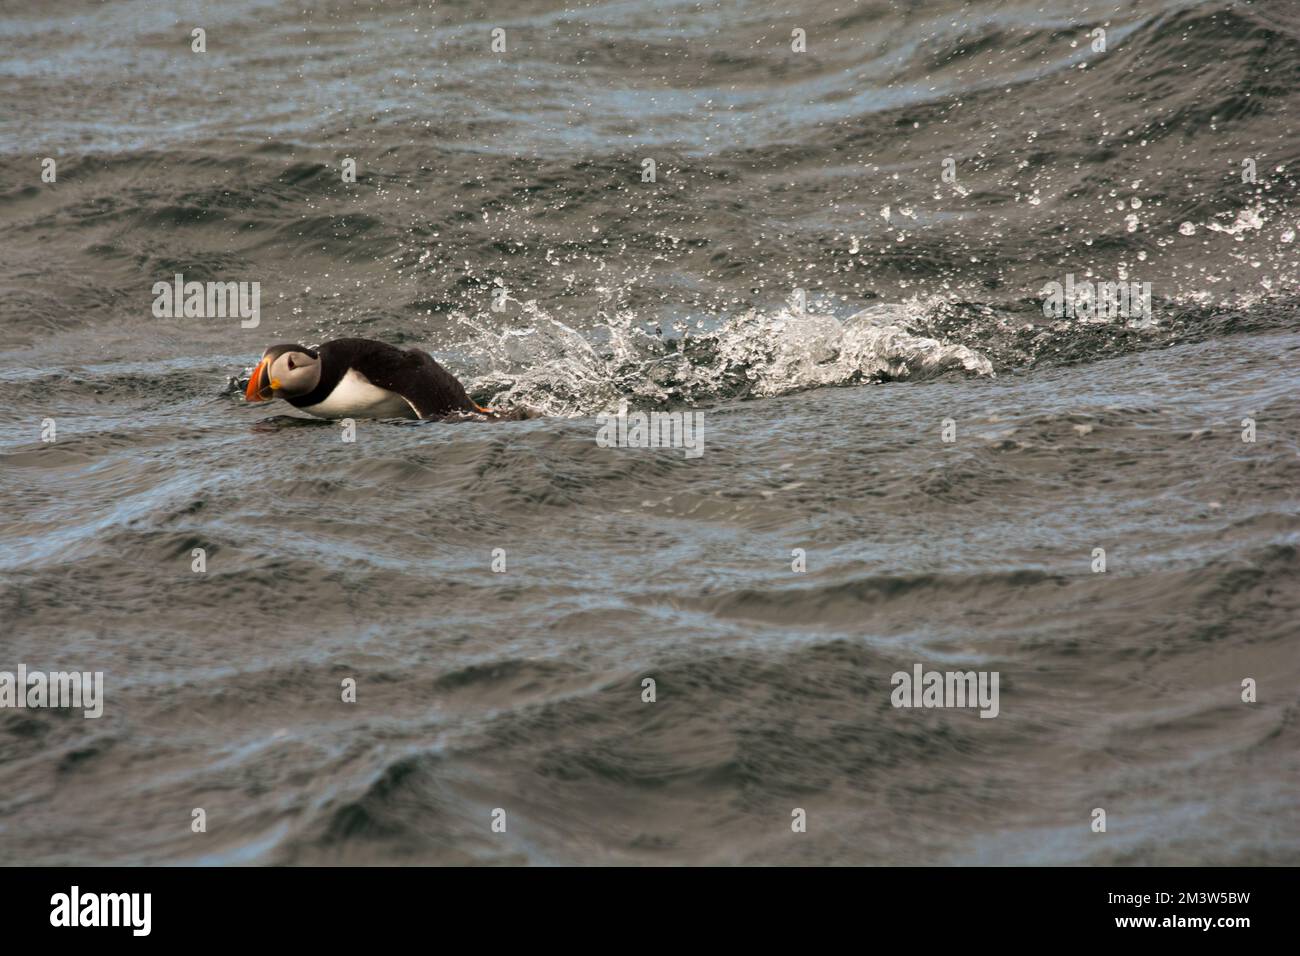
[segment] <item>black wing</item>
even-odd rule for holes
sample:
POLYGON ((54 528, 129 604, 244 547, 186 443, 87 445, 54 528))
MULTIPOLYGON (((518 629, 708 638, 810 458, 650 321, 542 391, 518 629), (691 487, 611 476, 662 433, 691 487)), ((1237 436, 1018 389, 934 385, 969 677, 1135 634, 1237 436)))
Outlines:
POLYGON ((341 339, 328 343, 331 361, 342 360, 376 386, 389 390, 403 398, 421 419, 435 418, 455 412, 473 412, 478 410, 459 381, 427 353, 418 349, 403 350, 383 343, 362 339, 341 339))

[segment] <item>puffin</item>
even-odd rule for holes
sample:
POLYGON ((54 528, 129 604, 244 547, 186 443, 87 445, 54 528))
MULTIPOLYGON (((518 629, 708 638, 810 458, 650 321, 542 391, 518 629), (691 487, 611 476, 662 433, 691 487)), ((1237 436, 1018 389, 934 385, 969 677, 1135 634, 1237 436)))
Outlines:
POLYGON ((341 338, 312 348, 296 344, 274 345, 266 349, 251 375, 244 396, 249 403, 279 398, 316 417, 328 419, 355 418, 387 418, 432 419, 460 413, 474 413, 496 417, 496 412, 473 403, 462 384, 426 352, 415 348, 404 350, 386 343, 360 338, 341 338))

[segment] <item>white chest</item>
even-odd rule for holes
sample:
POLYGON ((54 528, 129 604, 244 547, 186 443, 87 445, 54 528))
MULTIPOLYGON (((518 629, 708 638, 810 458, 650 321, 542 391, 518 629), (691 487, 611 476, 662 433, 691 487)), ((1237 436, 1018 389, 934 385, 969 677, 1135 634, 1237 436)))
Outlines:
POLYGON ((374 385, 357 372, 349 370, 325 400, 312 406, 304 406, 303 410, 315 416, 323 418, 413 418, 417 417, 409 404, 397 394, 374 385))

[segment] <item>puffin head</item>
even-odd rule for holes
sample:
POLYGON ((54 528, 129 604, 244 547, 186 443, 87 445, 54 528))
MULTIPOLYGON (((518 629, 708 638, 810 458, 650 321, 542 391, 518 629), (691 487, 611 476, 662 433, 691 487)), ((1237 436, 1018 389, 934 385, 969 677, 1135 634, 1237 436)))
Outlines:
POLYGON ((290 398, 308 394, 316 388, 321 376, 320 361, 316 351, 297 344, 284 344, 268 347, 251 374, 245 393, 246 400, 250 402, 266 401, 272 398, 290 398))

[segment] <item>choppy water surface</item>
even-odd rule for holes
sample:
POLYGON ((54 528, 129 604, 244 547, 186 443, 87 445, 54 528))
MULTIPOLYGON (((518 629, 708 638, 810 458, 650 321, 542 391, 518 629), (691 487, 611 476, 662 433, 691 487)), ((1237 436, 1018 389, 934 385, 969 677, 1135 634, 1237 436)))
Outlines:
POLYGON ((7 863, 1297 863, 1300 366, 1296 189, 1300 14, 1291 2, 913 3, 517 4, 31 3, 0 13, 0 323, 0 668, 103 670, 105 716, 0 708, 0 861, 7 863), (246 406, 241 385, 265 345, 351 335, 430 349, 484 402, 544 413, 517 423, 358 422, 356 441, 285 406, 246 406), (1000 673, 1000 715, 891 707, 890 675, 914 666, 1000 673), (262 321, 153 317, 153 283, 186 279, 260 282, 262 321), (1151 282, 1150 320, 1045 318, 1040 290, 1069 273, 1081 281, 1151 282), (597 414, 629 409, 703 412, 705 450, 599 448, 597 414), (206 29, 208 53, 190 52, 193 27, 206 29), (807 833, 791 832, 792 808, 807 811, 807 833))

